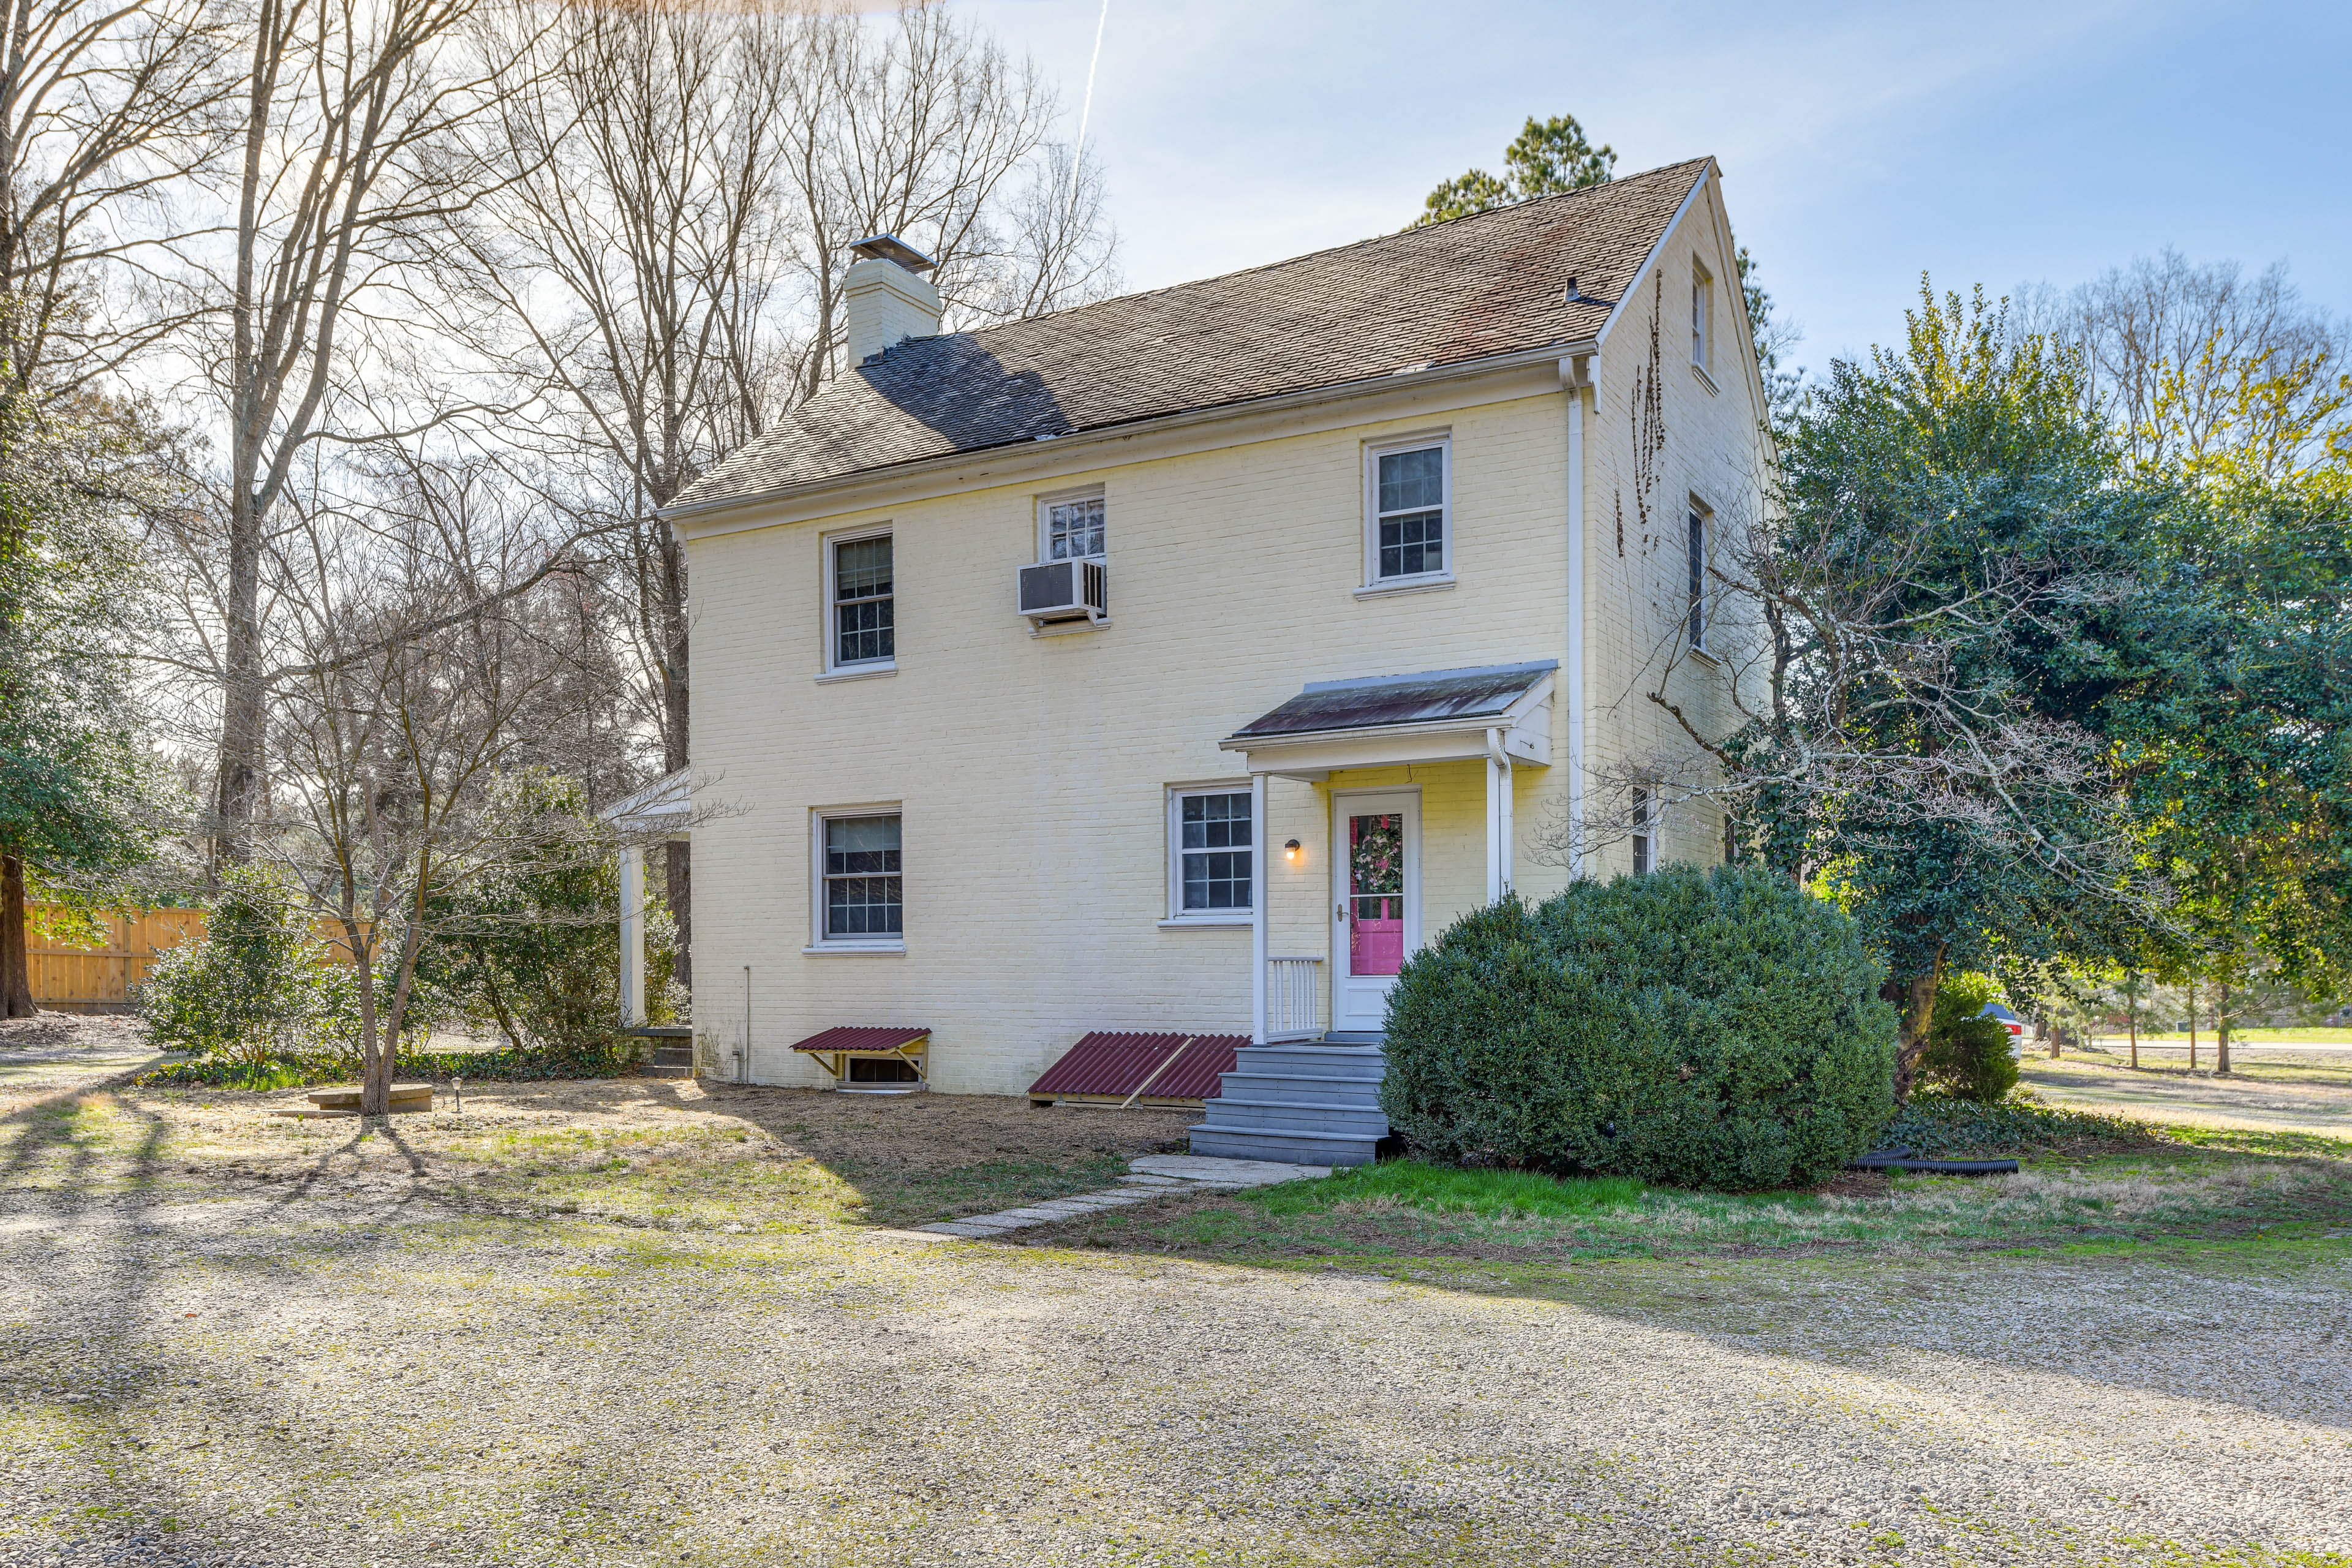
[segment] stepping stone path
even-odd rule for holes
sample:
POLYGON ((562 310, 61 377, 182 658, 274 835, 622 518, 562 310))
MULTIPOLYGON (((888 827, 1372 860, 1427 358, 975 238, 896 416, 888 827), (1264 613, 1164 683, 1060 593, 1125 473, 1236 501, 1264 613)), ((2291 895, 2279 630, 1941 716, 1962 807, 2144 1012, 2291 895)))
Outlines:
POLYGON ((1119 1178, 1120 1186, 993 1213, 918 1226, 919 1232, 980 1239, 1184 1192, 1234 1190, 1330 1175, 1330 1167, 1257 1161, 1172 1155, 1151 1155, 1131 1161, 1129 1173, 1119 1178))

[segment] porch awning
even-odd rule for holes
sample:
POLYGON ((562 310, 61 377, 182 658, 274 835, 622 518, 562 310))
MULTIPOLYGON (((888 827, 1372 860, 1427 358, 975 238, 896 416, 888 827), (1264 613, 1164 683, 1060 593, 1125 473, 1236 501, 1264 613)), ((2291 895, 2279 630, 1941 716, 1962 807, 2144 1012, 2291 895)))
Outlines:
POLYGON ((1549 704, 1558 660, 1540 661, 1309 683, 1296 696, 1219 742, 1221 749, 1243 753, 1249 773, 1319 780, 1338 769, 1490 757, 1489 731, 1514 765, 1546 766, 1551 762, 1549 704))
POLYGON ((599 816, 620 833, 633 839, 689 839, 692 816, 692 780, 688 770, 682 769, 659 779, 635 794, 604 809, 599 816))

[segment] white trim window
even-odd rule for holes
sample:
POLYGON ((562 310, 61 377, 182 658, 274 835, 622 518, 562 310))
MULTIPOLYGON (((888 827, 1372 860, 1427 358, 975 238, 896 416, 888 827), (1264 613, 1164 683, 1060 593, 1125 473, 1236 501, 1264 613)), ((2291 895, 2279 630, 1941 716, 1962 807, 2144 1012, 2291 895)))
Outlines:
POLYGON ((1694 498, 1688 504, 1686 529, 1686 558, 1687 589, 1686 628, 1691 648, 1706 652, 1709 626, 1709 609, 1706 584, 1712 519, 1706 508, 1694 498))
POLYGON ((1712 279, 1704 266, 1694 262, 1691 298, 1691 363, 1703 371, 1711 371, 1713 295, 1712 279))
POLYGON ((895 558, 893 535, 885 531, 833 538, 826 542, 827 668, 835 671, 883 668, 895 665, 895 558))
POLYGON ((860 808, 816 814, 813 837, 816 875, 815 923, 819 946, 897 947, 903 945, 902 816, 894 808, 860 808))
POLYGON ((1451 574, 1451 438, 1408 440, 1367 449, 1367 584, 1374 586, 1444 579, 1451 574))
POLYGON ((1632 790, 1630 815, 1633 829, 1630 840, 1633 875, 1648 875, 1656 868, 1656 811, 1653 793, 1649 788, 1638 786, 1632 790))
POLYGON ((1254 910, 1252 892, 1257 837, 1250 786, 1243 784, 1169 790, 1169 849, 1170 911, 1172 920, 1206 922, 1232 922, 1248 920, 1254 910))
POLYGON ((1045 562, 1106 558, 1107 502, 1103 494, 1097 490, 1087 494, 1044 498, 1039 500, 1039 561, 1045 562))

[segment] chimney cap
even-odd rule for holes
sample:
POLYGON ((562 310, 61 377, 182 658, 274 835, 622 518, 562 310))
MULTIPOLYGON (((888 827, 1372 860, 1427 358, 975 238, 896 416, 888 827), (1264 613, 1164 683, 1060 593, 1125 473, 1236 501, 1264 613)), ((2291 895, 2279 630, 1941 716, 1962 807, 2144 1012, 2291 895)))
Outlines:
POLYGON ((854 255, 866 258, 890 261, 910 272, 921 273, 932 270, 938 266, 932 258, 907 245, 894 235, 877 234, 852 243, 846 248, 854 255))

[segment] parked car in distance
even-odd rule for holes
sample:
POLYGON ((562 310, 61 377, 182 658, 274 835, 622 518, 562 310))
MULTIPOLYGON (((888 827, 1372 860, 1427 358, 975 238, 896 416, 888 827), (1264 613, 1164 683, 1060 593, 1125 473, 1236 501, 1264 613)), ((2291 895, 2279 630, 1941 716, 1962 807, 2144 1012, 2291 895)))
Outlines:
POLYGON ((1994 1018, 2001 1022, 2009 1035, 2012 1056, 2021 1057, 2026 1026, 2026 1022, 2003 1004, 1996 1002, 1987 1004, 1978 1016, 1994 1018))

